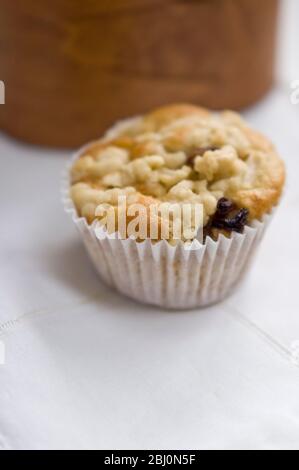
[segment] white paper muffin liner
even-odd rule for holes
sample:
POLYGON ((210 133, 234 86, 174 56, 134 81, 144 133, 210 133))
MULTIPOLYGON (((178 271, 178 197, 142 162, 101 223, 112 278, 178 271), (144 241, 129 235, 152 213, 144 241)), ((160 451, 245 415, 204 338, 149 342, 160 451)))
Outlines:
MULTIPOLYGON (((123 241, 118 234, 110 235, 96 223, 89 226, 85 218, 79 217, 69 194, 70 185, 69 170, 74 161, 83 153, 84 147, 72 159, 62 183, 63 203, 66 211, 71 217, 80 233, 85 246, 94 265, 102 280, 110 286, 127 296, 140 302, 171 309, 187 309, 203 307, 219 302, 230 294, 247 273, 267 226, 272 218, 272 214, 265 215, 262 221, 254 221, 250 226, 246 226, 242 234, 233 232, 230 238, 220 235, 217 241, 207 238, 205 244, 200 244, 196 239, 192 245, 192 249, 186 249, 182 242, 174 247, 164 240, 154 244, 149 239, 140 243, 130 238, 123 241)), ((121 123, 107 133, 106 137, 114 136, 119 130, 128 124, 132 120, 121 123)))

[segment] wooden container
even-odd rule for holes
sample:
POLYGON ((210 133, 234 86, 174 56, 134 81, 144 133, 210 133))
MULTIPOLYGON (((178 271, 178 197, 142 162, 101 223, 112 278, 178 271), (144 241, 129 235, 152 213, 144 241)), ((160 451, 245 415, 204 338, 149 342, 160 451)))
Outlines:
POLYGON ((215 108, 241 108, 253 103, 264 95, 272 85, 278 0, 60 0, 1 0, 0 31, 0 79, 6 83, 6 104, 0 107, 0 126, 12 135, 36 144, 65 147, 76 146, 99 135, 116 120, 145 111, 158 105, 173 102, 192 102, 215 108))

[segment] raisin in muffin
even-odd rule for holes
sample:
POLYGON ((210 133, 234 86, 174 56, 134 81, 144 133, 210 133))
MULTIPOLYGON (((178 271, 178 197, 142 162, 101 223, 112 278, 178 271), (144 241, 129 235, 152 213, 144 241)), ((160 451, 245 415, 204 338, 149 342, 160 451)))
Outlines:
MULTIPOLYGON (((171 308, 189 308, 207 305, 219 301, 230 293, 247 271, 253 254, 261 239, 273 207, 278 204, 285 180, 284 164, 269 140, 247 126, 240 116, 232 112, 213 113, 200 107, 189 105, 172 105, 154 111, 142 117, 128 120, 116 126, 102 139, 86 146, 79 152, 71 168, 67 207, 71 211, 94 263, 102 278, 125 294, 140 301, 171 308), (203 209, 201 225, 204 229, 204 240, 197 241, 197 227, 191 218, 189 230, 183 234, 179 242, 173 243, 172 231, 164 241, 159 230, 160 243, 153 243, 148 231, 144 239, 133 240, 130 231, 126 233, 126 240, 111 237, 109 232, 103 232, 100 238, 96 232, 94 222, 100 219, 98 208, 108 204, 116 214, 139 202, 146 208, 163 204, 180 204, 200 205, 203 209), (126 196, 127 205, 124 209, 119 204, 119 196, 126 196), (197 249, 185 250, 190 244, 197 249)), ((166 222, 160 212, 158 216, 159 228, 166 222)), ((126 212, 127 225, 131 221, 126 212)), ((151 214, 146 223, 152 223, 151 214)))

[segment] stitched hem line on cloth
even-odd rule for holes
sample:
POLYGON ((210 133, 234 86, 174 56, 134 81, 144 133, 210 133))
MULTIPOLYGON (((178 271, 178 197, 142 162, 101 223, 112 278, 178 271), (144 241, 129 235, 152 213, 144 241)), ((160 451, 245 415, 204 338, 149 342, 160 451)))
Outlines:
MULTIPOLYGON (((239 322, 246 330, 252 333, 261 340, 263 344, 268 346, 271 350, 276 352, 284 361, 287 359, 290 365, 299 368, 299 364, 295 364, 292 360, 292 351, 270 334, 249 319, 243 316, 235 307, 231 305, 229 301, 225 301, 221 306, 225 314, 235 321, 239 322)), ((55 309, 50 309, 48 310, 44 309, 38 310, 22 315, 16 319, 12 320, 0 325, 0 338, 5 336, 5 334, 13 330, 14 327, 25 322, 29 321, 37 316, 46 315, 50 315, 60 309, 68 311, 80 306, 92 304, 103 297, 95 295, 94 297, 90 297, 71 305, 58 307, 55 309)), ((0 446, 1 444, 1 435, 0 437, 0 446)))
POLYGON ((224 307, 225 312, 232 318, 234 319, 244 326, 247 330, 255 333, 255 335, 262 339, 264 344, 268 344, 271 348, 271 349, 276 351, 283 358, 288 360, 291 364, 297 368, 299 368, 299 363, 297 364, 292 361, 292 352, 285 346, 279 341, 266 331, 253 322, 242 314, 233 306, 232 306, 228 300, 228 305, 224 307))

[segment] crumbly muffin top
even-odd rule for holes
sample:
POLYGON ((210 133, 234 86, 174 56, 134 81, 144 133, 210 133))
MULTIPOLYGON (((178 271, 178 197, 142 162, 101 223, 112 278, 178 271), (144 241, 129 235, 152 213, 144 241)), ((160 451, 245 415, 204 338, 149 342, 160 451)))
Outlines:
POLYGON ((203 204, 203 224, 212 236, 216 237, 219 231, 228 233, 234 230, 241 231, 245 224, 251 220, 260 218, 277 204, 281 194, 285 177, 284 165, 272 144, 263 136, 249 128, 238 114, 231 112, 213 113, 199 107, 188 105, 173 105, 156 110, 145 116, 131 121, 114 132, 85 149, 73 166, 71 172, 71 196, 79 214, 92 223, 97 217, 95 208, 102 204, 110 204, 117 209, 118 196, 127 196, 129 205, 140 201, 147 207, 152 204, 169 203, 178 203, 203 204))

